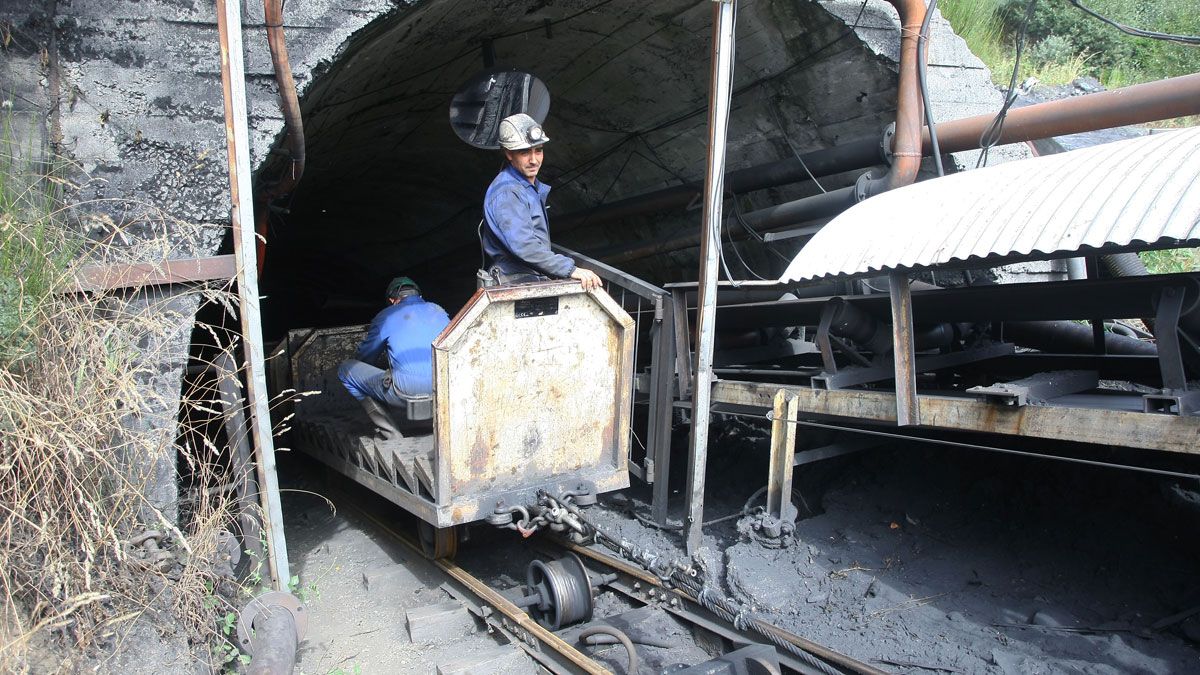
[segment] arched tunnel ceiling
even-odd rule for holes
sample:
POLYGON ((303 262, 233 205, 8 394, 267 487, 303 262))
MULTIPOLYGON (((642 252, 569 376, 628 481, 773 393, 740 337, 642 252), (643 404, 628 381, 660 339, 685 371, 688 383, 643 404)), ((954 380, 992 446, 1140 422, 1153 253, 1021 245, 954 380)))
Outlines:
MULTIPOLYGON (((491 37, 497 65, 533 71, 548 85, 553 99, 545 127, 551 139, 541 177, 551 185, 551 233, 556 215, 703 177, 705 161, 712 3, 689 0, 637 1, 427 0, 377 20, 351 39, 337 60, 316 77, 302 97, 309 165, 286 215, 273 218, 263 285, 272 298, 266 309, 270 329, 368 319, 388 278, 410 273, 453 314, 471 292, 479 257, 476 235, 483 193, 502 163, 499 153, 472 149, 454 135, 448 123, 448 104, 456 88, 483 68, 482 45, 491 37)), ((801 151, 876 133, 894 117, 895 65, 871 52, 826 3, 798 0, 743 0, 739 2, 734 103, 729 132, 728 169, 756 165, 792 154, 784 135, 801 151)), ((699 211, 648 215, 571 231, 555 240, 583 251, 642 241, 699 225, 699 211)), ((696 278, 695 250, 685 250, 632 265, 629 270, 657 281, 696 278)), ((893 9, 873 2, 858 20, 899 37, 893 9)), ((814 189, 802 185, 751 196, 762 206, 814 189)))

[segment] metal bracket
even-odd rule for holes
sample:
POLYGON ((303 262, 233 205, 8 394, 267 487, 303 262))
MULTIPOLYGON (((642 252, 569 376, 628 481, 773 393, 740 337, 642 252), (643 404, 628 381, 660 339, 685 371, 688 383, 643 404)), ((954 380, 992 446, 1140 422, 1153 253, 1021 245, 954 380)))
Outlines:
POLYGON ((1186 293, 1183 287, 1166 287, 1161 290, 1158 298, 1155 322, 1159 365, 1163 386, 1160 393, 1143 396, 1143 408, 1145 412, 1186 415, 1200 409, 1200 391, 1189 391, 1182 356, 1179 332, 1179 322, 1186 293))
POLYGON ((1098 372, 1090 370, 1066 370, 1042 373, 1008 383, 999 383, 988 386, 978 386, 967 389, 967 393, 972 394, 988 402, 1002 406, 1019 407, 1029 404, 1040 404, 1050 399, 1069 394, 1093 389, 1098 386, 1098 372))
POLYGON ((822 360, 823 372, 831 375, 837 373, 837 366, 833 354, 830 336, 832 322, 837 312, 837 306, 835 302, 826 302, 822 308, 815 338, 822 360))

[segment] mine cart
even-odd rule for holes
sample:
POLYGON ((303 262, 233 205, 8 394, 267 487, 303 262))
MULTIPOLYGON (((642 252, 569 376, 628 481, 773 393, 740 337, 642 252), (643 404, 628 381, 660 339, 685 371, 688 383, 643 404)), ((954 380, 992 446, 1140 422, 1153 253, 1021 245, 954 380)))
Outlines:
POLYGON ((633 368, 634 320, 603 290, 584 291, 578 282, 556 281, 479 289, 433 343, 434 396, 414 399, 395 415, 404 436, 395 440, 377 440, 370 422, 336 378, 337 363, 354 355, 366 326, 291 331, 286 345, 291 385, 299 394, 295 406, 295 441, 297 448, 413 513, 437 529, 487 519, 495 524, 519 523, 524 506, 536 504, 538 492, 578 495, 582 499, 629 486, 627 464, 633 368))

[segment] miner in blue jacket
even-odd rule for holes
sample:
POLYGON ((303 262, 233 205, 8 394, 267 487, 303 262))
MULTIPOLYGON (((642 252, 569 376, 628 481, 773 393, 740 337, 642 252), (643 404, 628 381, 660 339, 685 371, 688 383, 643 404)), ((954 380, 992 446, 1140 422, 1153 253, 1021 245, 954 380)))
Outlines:
POLYGON ((498 283, 518 283, 556 278, 570 278, 580 280, 585 290, 600 287, 601 281, 594 272, 577 267, 573 258, 551 252, 546 202, 550 187, 536 179, 544 158, 543 145, 549 141, 541 126, 527 114, 520 113, 504 118, 499 127, 499 138, 507 163, 488 188, 484 202, 484 213, 487 226, 481 232, 482 246, 492 265, 488 273, 498 283))
POLYGON ((399 437, 400 433, 386 407, 406 408, 406 397, 429 396, 432 392, 432 343, 449 322, 449 317, 443 308, 422 298, 418 285, 409 277, 398 277, 390 282, 386 291, 388 306, 377 314, 371 322, 355 358, 344 361, 338 367, 338 377, 351 395, 359 401, 376 427, 378 436, 385 439, 399 437), (384 370, 374 365, 386 351, 388 369, 384 370))

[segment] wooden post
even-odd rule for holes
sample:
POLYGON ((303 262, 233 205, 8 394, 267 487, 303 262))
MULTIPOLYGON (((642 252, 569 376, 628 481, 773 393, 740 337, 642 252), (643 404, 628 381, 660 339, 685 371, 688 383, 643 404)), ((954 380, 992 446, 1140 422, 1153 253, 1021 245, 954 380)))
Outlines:
POLYGON ((796 516, 790 499, 795 456, 796 432, 796 421, 798 410, 798 397, 782 388, 775 394, 772 417, 771 446, 766 508, 768 514, 790 523, 796 516))

